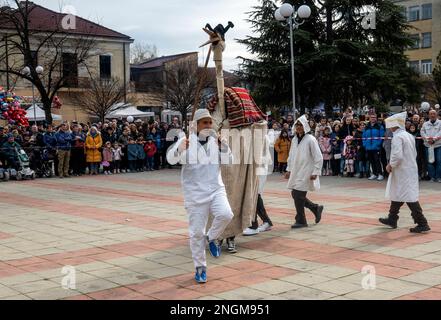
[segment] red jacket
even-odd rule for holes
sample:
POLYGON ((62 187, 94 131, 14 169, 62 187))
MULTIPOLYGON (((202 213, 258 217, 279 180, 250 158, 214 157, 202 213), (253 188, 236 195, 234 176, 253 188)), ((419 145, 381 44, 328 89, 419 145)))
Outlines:
POLYGON ((148 158, 149 157, 154 157, 157 151, 157 149, 156 145, 152 142, 153 143, 146 143, 144 147, 144 150, 148 158))

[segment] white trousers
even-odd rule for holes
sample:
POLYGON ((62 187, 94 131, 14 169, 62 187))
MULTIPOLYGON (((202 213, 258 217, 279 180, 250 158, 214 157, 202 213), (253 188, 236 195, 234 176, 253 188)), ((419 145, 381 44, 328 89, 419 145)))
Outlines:
POLYGON ((212 200, 204 204, 192 205, 187 206, 187 210, 189 217, 189 225, 190 247, 195 267, 206 267, 206 247, 207 243, 206 238, 206 230, 210 212, 214 218, 212 225, 208 232, 209 241, 218 239, 222 234, 233 218, 233 214, 224 189, 215 195, 212 200))

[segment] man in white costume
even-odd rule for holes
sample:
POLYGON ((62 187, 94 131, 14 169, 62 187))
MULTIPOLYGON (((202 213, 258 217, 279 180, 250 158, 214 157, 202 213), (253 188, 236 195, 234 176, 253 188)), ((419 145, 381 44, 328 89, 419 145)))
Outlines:
POLYGON ((387 186, 386 197, 391 200, 390 212, 388 218, 380 218, 381 223, 396 229, 400 210, 405 202, 411 211, 413 220, 417 226, 409 230, 413 233, 419 233, 431 231, 419 202, 419 182, 417 160, 417 153, 415 145, 415 138, 405 131, 405 124, 408 113, 404 112, 386 119, 386 128, 393 132, 393 136, 391 150, 390 162, 386 169, 390 174, 387 186))
POLYGON ((316 138, 309 133, 311 130, 305 114, 295 122, 295 135, 292 142, 287 165, 287 172, 285 178, 289 180, 288 185, 288 189, 292 190, 292 196, 294 200, 297 213, 295 223, 292 227, 294 229, 308 227, 305 212, 305 207, 311 210, 315 216, 317 225, 321 220, 324 207, 310 201, 307 197, 307 191, 318 191, 320 188, 319 176, 321 175, 323 163, 323 157, 316 138))
POLYGON ((232 162, 232 156, 229 147, 219 139, 212 129, 213 122, 209 111, 205 109, 196 110, 193 125, 197 125, 197 133, 191 132, 188 139, 183 135, 167 152, 167 161, 173 165, 179 162, 182 166, 181 179, 184 196, 185 207, 189 217, 189 226, 190 246, 194 263, 196 269, 195 280, 199 283, 205 283, 207 279, 207 267, 205 250, 208 242, 210 254, 216 258, 220 256, 221 250, 218 239, 232 220, 233 216, 219 168, 221 163, 227 164, 232 162), (205 234, 210 213, 214 218, 213 223, 207 234, 205 234))
POLYGON ((264 203, 263 198, 263 194, 268 175, 272 174, 273 170, 273 162, 271 154, 273 154, 274 148, 274 129, 273 132, 269 131, 265 138, 264 153, 262 156, 262 162, 263 166, 258 169, 257 175, 259 180, 258 191, 258 196, 256 210, 251 226, 244 230, 243 235, 246 236, 253 236, 258 234, 262 232, 270 231, 273 227, 273 223, 267 213, 264 203), (264 223, 259 227, 258 220, 258 216, 264 223))

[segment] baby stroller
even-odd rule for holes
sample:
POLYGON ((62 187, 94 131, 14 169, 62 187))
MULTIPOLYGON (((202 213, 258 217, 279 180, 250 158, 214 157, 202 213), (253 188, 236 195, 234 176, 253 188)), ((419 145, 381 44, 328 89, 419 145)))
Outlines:
POLYGON ((38 177, 43 178, 43 177, 47 178, 51 178, 53 175, 53 165, 54 159, 52 155, 50 153, 48 149, 40 149, 36 169, 36 173, 38 177))
POLYGON ((10 177, 18 181, 25 179, 29 179, 33 180, 37 177, 35 173, 30 167, 30 163, 29 158, 25 151, 20 147, 15 147, 15 159, 9 159, 12 160, 9 164, 10 169, 9 170, 10 177))

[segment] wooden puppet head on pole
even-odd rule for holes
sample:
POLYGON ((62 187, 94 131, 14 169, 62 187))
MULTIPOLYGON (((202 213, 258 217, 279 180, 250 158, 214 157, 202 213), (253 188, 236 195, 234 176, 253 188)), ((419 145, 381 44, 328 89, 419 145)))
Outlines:
POLYGON ((225 49, 225 35, 230 28, 234 28, 234 24, 232 22, 228 22, 228 25, 225 27, 221 24, 218 25, 213 29, 209 23, 202 29, 208 34, 210 38, 207 42, 200 46, 201 47, 208 45, 210 45, 209 53, 206 60, 205 69, 206 71, 210 56, 213 50, 213 59, 215 63, 216 71, 216 75, 217 89, 219 100, 219 110, 225 110, 224 92, 225 88, 223 70, 223 52, 225 49))

